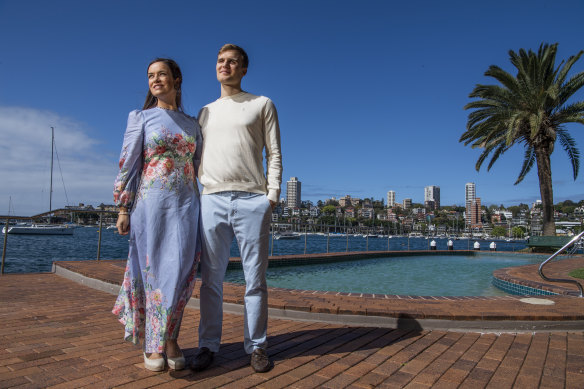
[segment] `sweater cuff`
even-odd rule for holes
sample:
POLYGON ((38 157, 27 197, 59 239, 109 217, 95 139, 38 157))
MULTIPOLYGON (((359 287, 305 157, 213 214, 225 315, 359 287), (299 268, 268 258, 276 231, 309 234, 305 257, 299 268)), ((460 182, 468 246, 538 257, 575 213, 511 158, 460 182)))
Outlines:
POLYGON ((273 190, 269 190, 267 195, 268 199, 276 203, 278 202, 278 195, 277 191, 273 190))

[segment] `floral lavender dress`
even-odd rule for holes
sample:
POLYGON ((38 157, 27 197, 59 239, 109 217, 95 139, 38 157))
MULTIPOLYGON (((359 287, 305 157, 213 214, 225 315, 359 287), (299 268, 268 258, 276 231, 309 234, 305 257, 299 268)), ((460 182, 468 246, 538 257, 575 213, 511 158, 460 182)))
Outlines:
POLYGON ((164 352, 165 339, 177 339, 184 308, 192 293, 201 245, 199 230, 200 204, 195 179, 200 160, 202 137, 197 121, 181 112, 152 108, 152 109, 130 112, 119 164, 120 170, 115 182, 114 199, 117 205, 131 209, 129 243, 129 254, 123 284, 113 310, 125 328, 125 339, 137 345, 143 329, 144 352, 164 352))

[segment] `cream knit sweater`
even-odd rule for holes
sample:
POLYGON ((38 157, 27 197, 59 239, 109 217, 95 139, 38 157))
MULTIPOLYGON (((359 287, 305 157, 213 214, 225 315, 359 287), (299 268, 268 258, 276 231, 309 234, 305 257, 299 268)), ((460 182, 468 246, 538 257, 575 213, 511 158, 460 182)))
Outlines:
POLYGON ((266 194, 270 200, 277 202, 279 198, 282 172, 279 126, 275 106, 269 98, 262 96, 256 96, 246 92, 241 92, 235 95, 218 99, 202 108, 198 116, 203 136, 202 158, 198 173, 199 181, 204 186, 203 194, 217 193, 223 191, 242 191, 266 194), (263 150, 265 149, 267 170, 264 174, 263 159, 263 150))

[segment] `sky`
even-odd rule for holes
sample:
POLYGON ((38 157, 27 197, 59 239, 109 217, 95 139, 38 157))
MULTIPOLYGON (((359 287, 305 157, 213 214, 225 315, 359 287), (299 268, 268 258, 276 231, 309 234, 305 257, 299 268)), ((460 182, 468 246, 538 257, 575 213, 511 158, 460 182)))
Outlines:
MULTIPOLYGON (((523 159, 523 147, 512 148, 489 170, 474 170, 480 151, 458 142, 465 129, 469 111, 463 109, 475 84, 494 84, 484 73, 493 63, 512 73, 508 52, 522 48, 537 50, 541 43, 559 43, 557 62, 584 50, 583 1, 516 0, 512 1, 317 1, 147 1, 20 1, 0 0, 0 155, 0 212, 26 216, 49 210, 51 127, 55 129, 56 156, 53 173, 53 209, 67 205, 113 203, 112 193, 128 112, 142 107, 147 90, 146 66, 155 57, 173 57, 183 71, 183 101, 186 113, 196 116, 200 108, 220 96, 214 68, 218 49, 229 41, 245 48, 251 61, 241 87, 249 92, 270 97, 278 108, 284 169, 281 197, 285 197, 285 182, 295 175, 302 183, 302 199, 315 201, 348 195, 363 198, 385 199, 388 190, 395 190, 397 201, 409 198, 422 204, 425 185, 439 185, 442 205, 464 205, 464 183, 474 182, 483 204, 526 205, 540 198, 536 168, 518 185, 514 185, 523 159)), ((559 144, 552 156, 554 202, 584 199, 584 172, 574 181, 568 157, 559 144)), ((584 143, 584 125, 567 126, 581 150, 584 143)), ((584 71, 584 57, 573 66, 571 74, 584 71)), ((584 101, 584 89, 573 100, 584 101)))

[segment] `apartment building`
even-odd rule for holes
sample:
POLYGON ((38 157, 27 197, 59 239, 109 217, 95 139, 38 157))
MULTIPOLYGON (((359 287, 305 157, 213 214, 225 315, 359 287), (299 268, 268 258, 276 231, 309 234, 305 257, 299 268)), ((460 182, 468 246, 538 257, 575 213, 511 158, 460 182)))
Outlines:
POLYGON ((288 207, 301 207, 301 183, 297 177, 291 177, 289 181, 287 181, 286 203, 288 207))

